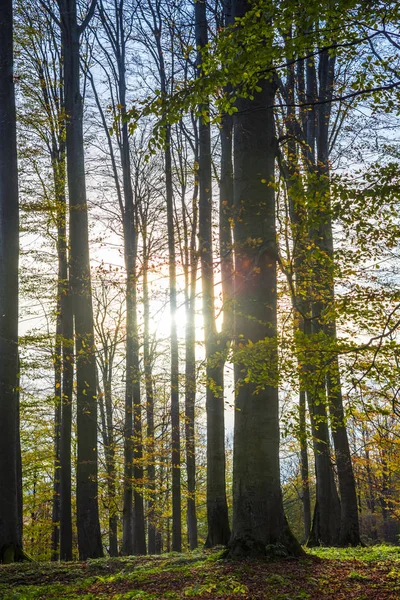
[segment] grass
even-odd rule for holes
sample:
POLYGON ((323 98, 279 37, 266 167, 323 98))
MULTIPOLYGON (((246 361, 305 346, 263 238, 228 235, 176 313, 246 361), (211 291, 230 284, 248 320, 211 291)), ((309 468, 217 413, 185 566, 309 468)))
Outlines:
POLYGON ((398 600, 400 596, 400 548, 388 546, 374 547, 341 549, 333 548, 319 548, 308 551, 307 557, 299 560, 253 561, 229 562, 222 559, 221 552, 197 552, 179 555, 175 554, 147 557, 112 558, 70 563, 32 563, 0 566, 0 600, 95 600, 99 599, 126 600, 176 600, 189 598, 208 600, 226 599, 281 600, 398 600))

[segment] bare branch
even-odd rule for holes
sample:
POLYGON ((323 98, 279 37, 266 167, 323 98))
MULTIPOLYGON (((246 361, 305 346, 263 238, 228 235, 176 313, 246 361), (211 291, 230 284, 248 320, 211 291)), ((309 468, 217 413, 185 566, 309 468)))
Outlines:
POLYGON ((40 5, 44 8, 45 11, 49 14, 51 18, 57 25, 61 30, 62 26, 61 22, 56 15, 44 0, 39 0, 40 5))
POLYGON ((86 16, 82 22, 78 27, 79 34, 82 34, 85 30, 93 16, 97 4, 97 0, 92 0, 91 4, 87 13, 86 16))

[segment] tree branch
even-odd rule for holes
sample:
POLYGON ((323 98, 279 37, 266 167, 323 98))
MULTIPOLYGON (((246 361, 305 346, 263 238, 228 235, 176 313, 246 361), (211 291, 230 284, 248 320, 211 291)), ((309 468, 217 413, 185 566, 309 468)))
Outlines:
POLYGON ((57 25, 60 29, 62 29, 62 25, 61 22, 56 15, 44 0, 39 0, 40 5, 44 8, 45 11, 49 14, 51 18, 57 25))
POLYGON ((97 0, 92 0, 91 4, 87 13, 86 16, 82 22, 78 27, 79 34, 82 34, 85 30, 93 16, 97 4, 97 0))

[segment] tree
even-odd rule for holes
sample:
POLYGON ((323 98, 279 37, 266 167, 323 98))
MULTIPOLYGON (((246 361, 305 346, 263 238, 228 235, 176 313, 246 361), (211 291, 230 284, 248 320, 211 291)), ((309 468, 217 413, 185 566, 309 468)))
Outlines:
POLYGON ((13 13, 11 0, 6 0, 2 5, 0 12, 0 316, 0 421, 1 425, 0 446, 0 478, 1 482, 0 505, 0 563, 6 563, 23 559, 21 523, 19 515, 18 470, 19 460, 18 429, 19 424, 18 379, 19 366, 18 355, 18 274, 19 240, 18 175, 16 137, 16 117, 13 72, 13 13))
MULTIPOLYGON (((163 3, 159 0, 152 2, 148 0, 146 6, 141 7, 141 16, 148 29, 153 34, 155 48, 150 51, 156 64, 161 103, 165 109, 164 122, 162 126, 162 132, 164 153, 165 191, 167 215, 168 241, 169 291, 171 332, 170 337, 171 351, 171 369, 170 384, 171 406, 172 498, 172 550, 180 552, 182 548, 181 482, 180 418, 179 401, 179 351, 176 316, 177 306, 176 243, 174 216, 174 195, 172 174, 171 135, 171 126, 166 118, 168 97, 172 92, 175 73, 172 73, 172 81, 168 81, 168 75, 163 44, 165 26, 165 22, 174 29, 174 20, 171 13, 164 14, 163 3)), ((173 31, 170 30, 166 32, 172 35, 173 31)), ((145 43, 148 44, 147 34, 145 43)))
POLYGON ((118 508, 116 487, 117 483, 116 435, 114 419, 113 392, 113 379, 116 355, 118 347, 123 317, 123 311, 120 291, 113 281, 109 280, 100 268, 98 272, 99 280, 99 290, 94 292, 95 308, 94 326, 96 335, 100 342, 97 354, 97 363, 100 374, 99 381, 99 403, 101 422, 101 431, 103 443, 107 482, 108 531, 109 535, 109 556, 118 556, 118 508), (108 322, 109 318, 113 319, 113 331, 108 322))
MULTIPOLYGON (((234 208, 235 280, 234 299, 235 321, 235 382, 236 388, 233 465, 233 520, 229 551, 229 556, 265 555, 267 546, 281 544, 289 554, 301 554, 301 548, 291 534, 284 515, 279 470, 279 426, 277 358, 277 283, 276 274, 277 256, 274 187, 274 172, 277 149, 273 109, 276 85, 270 80, 260 80, 253 98, 238 98, 234 122, 234 208), (250 380, 243 358, 250 350, 265 346, 269 378, 259 386, 250 380)), ((251 6, 243 0, 236 0, 232 6, 235 19, 244 17, 251 6)), ((266 27, 265 44, 271 44, 272 34, 266 27)))
POLYGON ((94 333, 89 250, 83 130, 83 108, 80 87, 80 37, 87 26, 94 12, 96 1, 92 1, 89 9, 82 23, 78 25, 76 0, 60 0, 58 4, 60 13, 60 21, 54 16, 61 25, 64 62, 66 129, 67 170, 69 200, 70 230, 70 279, 76 341, 77 413, 77 514, 79 555, 82 560, 103 556, 98 509, 97 416, 97 396, 96 363, 94 348, 94 333))
MULTIPOLYGON (((223 371, 224 361, 219 357, 220 341, 216 331, 214 297, 214 271, 212 237, 212 175, 211 152, 211 131, 209 109, 209 104, 207 100, 199 106, 199 166, 198 170, 199 190, 199 250, 202 278, 202 293, 206 364, 206 401, 207 423, 207 510, 208 532, 206 546, 224 545, 228 542, 230 534, 226 496, 225 463, 224 395, 223 390, 223 371)), ((199 0, 195 2, 195 26, 197 51, 197 77, 203 77, 202 54, 206 49, 208 41, 208 27, 205 1, 199 0)))
POLYGON ((56 227, 56 239, 58 270, 54 359, 55 434, 54 441, 55 450, 53 512, 53 559, 57 560, 60 553, 64 560, 72 560, 71 460, 72 389, 73 385, 74 350, 72 310, 69 285, 66 185, 64 79, 60 34, 54 21, 37 7, 21 5, 19 9, 20 21, 19 43, 22 50, 20 57, 26 67, 24 80, 20 83, 25 99, 24 110, 20 110, 20 122, 35 132, 43 143, 51 162, 52 174, 47 208, 56 227), (39 108, 42 118, 36 117, 39 108))
POLYGON ((177 124, 176 141, 178 147, 174 153, 175 163, 175 169, 179 174, 181 202, 181 228, 178 223, 178 231, 184 275, 186 320, 185 325, 185 434, 187 485, 187 525, 188 541, 190 549, 195 549, 198 545, 198 533, 196 503, 196 451, 195 428, 195 411, 197 384, 196 369, 196 337, 195 326, 196 304, 196 291, 198 264, 199 255, 197 246, 198 224, 198 194, 199 188, 198 179, 199 151, 197 122, 195 116, 191 114, 192 135, 183 119, 177 124), (187 195, 188 181, 191 169, 191 158, 193 158, 193 169, 194 181, 191 202, 191 214, 187 204, 187 195), (188 155, 191 149, 193 156, 188 155))
POLYGON ((126 80, 126 46, 131 25, 125 23, 126 15, 123 1, 115 5, 112 17, 108 15, 102 2, 100 2, 99 9, 102 25, 112 49, 116 67, 113 71, 119 104, 119 113, 118 142, 122 172, 123 205, 120 203, 123 223, 125 264, 127 275, 126 289, 127 319, 126 360, 125 472, 123 544, 123 553, 128 554, 146 554, 146 547, 144 517, 142 447, 141 402, 139 359, 139 346, 137 316, 137 248, 138 242, 137 221, 138 217, 132 185, 132 178, 126 100, 127 87, 126 80))
POLYGON ((334 312, 334 261, 330 189, 330 155, 347 110, 339 108, 332 124, 332 100, 337 79, 336 68, 338 58, 336 48, 329 52, 326 48, 331 33, 315 23, 312 16, 306 14, 301 16, 294 13, 293 22, 285 38, 289 68, 286 86, 279 78, 279 85, 286 112, 283 118, 285 129, 281 136, 287 146, 286 158, 280 155, 281 170, 286 183, 293 244, 292 269, 287 270, 295 314, 296 338, 300 355, 301 337, 308 347, 299 360, 300 384, 300 440, 302 452, 305 510, 305 522, 309 523, 309 493, 307 487, 307 463, 305 417, 305 394, 308 400, 312 429, 317 481, 317 497, 309 544, 359 544, 359 537, 356 494, 344 414, 338 357, 328 361, 331 365, 327 370, 323 365, 327 358, 320 342, 326 336, 333 341, 337 338, 334 312), (340 501, 337 493, 331 455, 328 416, 328 406, 335 451, 340 492, 340 501), (293 49, 293 38, 311 37, 305 51, 310 55, 306 61, 298 55, 299 48, 293 49), (319 355, 314 351, 320 343, 319 355))

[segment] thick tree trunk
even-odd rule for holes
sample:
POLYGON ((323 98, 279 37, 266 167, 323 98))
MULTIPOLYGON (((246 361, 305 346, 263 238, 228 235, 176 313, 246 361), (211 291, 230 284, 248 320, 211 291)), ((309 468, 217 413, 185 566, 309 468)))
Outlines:
POLYGON ((96 372, 89 250, 83 133, 83 110, 79 79, 80 69, 80 60, 79 39, 81 31, 78 25, 76 0, 63 0, 60 4, 61 17, 63 25, 65 82, 67 169, 70 209, 70 276, 76 341, 77 411, 77 518, 79 555, 82 560, 103 556, 103 552, 99 521, 98 500, 97 425, 97 395, 96 372))
MULTIPOLYGON (((273 110, 267 108, 274 104, 275 91, 273 83, 260 81, 261 91, 254 94, 254 100, 238 99, 234 123, 234 193, 235 219, 234 235, 235 243, 235 329, 236 351, 251 351, 247 343, 267 345, 270 379, 261 389, 257 389, 257 382, 246 382, 248 373, 245 365, 236 358, 235 373, 236 390, 233 469, 233 523, 229 549, 230 556, 265 555, 268 545, 283 544, 289 554, 301 554, 301 548, 290 532, 284 513, 280 483, 279 454, 279 422, 276 332, 277 310, 276 269, 277 257, 274 192, 273 187, 277 142, 275 137, 273 110)), ((242 0, 237 0, 234 4, 234 17, 241 17, 251 6, 242 0)))
MULTIPOLYGON (((212 233, 212 185, 211 140, 210 124, 207 118, 200 117, 199 126, 199 167, 198 171, 199 191, 199 250, 202 278, 202 293, 206 364, 206 401, 207 423, 207 512, 208 532, 206 547, 224 545, 228 542, 230 533, 226 495, 225 460, 224 398, 223 389, 223 360, 217 355, 217 351, 222 349, 217 344, 217 335, 214 310, 214 287, 212 233)), ((208 43, 206 8, 205 1, 199 0, 195 5, 195 16, 196 44, 199 50, 198 57, 198 77, 202 76, 202 60, 201 51, 208 43)), ((209 104, 202 104, 199 108, 200 114, 209 114, 209 104)))
POLYGON ((19 239, 18 180, 16 138, 16 120, 13 75, 13 17, 11 0, 3 0, 0 17, 0 429, 0 479, 1 483, 0 504, 0 563, 11 562, 22 558, 22 532, 20 528, 18 508, 18 435, 17 430, 18 414, 18 273, 19 239))

